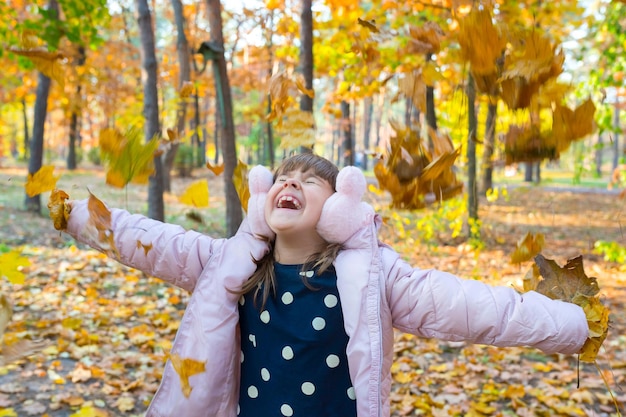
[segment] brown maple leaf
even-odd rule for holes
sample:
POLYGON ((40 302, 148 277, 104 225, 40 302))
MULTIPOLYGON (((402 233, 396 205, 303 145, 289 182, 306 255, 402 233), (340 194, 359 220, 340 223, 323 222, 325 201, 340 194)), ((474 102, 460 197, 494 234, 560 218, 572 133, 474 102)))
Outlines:
POLYGON ((599 349, 608 334, 609 309, 602 304, 598 296, 599 286, 595 277, 588 277, 584 272, 582 256, 569 259, 564 267, 560 267, 556 262, 541 255, 537 255, 532 269, 524 279, 524 291, 534 290, 552 299, 566 301, 580 306, 585 313, 589 328, 589 336, 580 352, 579 360, 586 362, 595 362, 599 349))

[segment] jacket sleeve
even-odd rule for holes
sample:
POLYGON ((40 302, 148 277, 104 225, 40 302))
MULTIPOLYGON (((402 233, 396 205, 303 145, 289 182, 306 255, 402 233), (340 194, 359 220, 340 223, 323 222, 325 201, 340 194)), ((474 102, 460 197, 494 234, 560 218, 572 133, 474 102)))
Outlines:
POLYGON ((72 207, 66 232, 77 240, 111 256, 122 263, 169 282, 184 289, 192 291, 202 271, 218 247, 222 245, 225 239, 214 239, 194 231, 188 231, 177 225, 164 223, 119 209, 111 209, 111 229, 104 233, 113 237, 114 246, 106 243, 106 239, 102 239, 90 218, 86 200, 72 202, 72 207))
POLYGON ((386 284, 387 300, 391 310, 393 325, 400 330, 424 337, 452 341, 461 341, 498 346, 530 346, 549 353, 573 354, 579 352, 588 336, 588 325, 583 309, 574 304, 550 299, 534 291, 521 294, 509 287, 488 285, 479 281, 461 279, 451 274, 431 269, 423 270, 413 268, 387 248, 387 255, 383 261, 387 280, 386 284))

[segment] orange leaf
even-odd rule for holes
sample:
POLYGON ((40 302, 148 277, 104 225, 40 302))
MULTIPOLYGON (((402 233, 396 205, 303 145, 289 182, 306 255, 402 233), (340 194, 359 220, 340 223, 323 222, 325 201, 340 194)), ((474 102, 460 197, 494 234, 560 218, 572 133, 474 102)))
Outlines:
POLYGON ((115 245, 113 232, 111 228, 111 213, 103 202, 90 192, 89 191, 88 210, 90 215, 89 224, 97 229, 97 239, 109 256, 116 255, 119 257, 119 253, 115 245))
POLYGON ((223 163, 219 165, 212 165, 208 162, 207 161, 206 166, 215 176, 217 176, 221 175, 224 170, 224 165, 223 163))
POLYGON ((148 252, 153 248, 153 244, 152 243, 148 244, 144 244, 139 240, 137 240, 137 247, 138 249, 143 248, 145 254, 147 257, 148 252))
POLYGON ((179 375, 182 391, 186 398, 188 398, 193 388, 189 382, 189 378, 194 375, 205 372, 205 362, 203 362, 188 358, 182 358, 176 354, 170 354, 169 358, 175 370, 179 375))
POLYGON ((49 210, 49 215, 53 221, 53 224, 56 230, 65 230, 67 227, 67 223, 71 210, 71 206, 64 201, 70 197, 64 190, 55 189, 51 192, 47 206, 49 210))

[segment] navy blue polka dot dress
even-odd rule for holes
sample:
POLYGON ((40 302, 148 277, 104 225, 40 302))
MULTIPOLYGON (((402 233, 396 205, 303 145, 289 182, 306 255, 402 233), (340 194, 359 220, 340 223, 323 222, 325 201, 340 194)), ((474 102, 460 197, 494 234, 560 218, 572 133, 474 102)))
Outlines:
POLYGON ((238 415, 242 417, 312 417, 316 416, 333 417, 356 417, 356 406, 355 395, 349 375, 346 353, 348 338, 344 330, 343 319, 336 283, 336 274, 333 268, 318 276, 314 271, 302 271, 302 265, 284 265, 275 263, 277 297, 269 297, 263 310, 259 311, 261 300, 254 306, 253 291, 240 299, 240 319, 242 356, 240 393, 238 415), (305 274, 313 290, 304 285, 301 274, 305 274))

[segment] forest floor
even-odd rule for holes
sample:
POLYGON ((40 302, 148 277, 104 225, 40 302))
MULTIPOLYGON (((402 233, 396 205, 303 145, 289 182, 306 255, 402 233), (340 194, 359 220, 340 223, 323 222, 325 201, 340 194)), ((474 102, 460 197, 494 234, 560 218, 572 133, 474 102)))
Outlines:
MULTIPOLYGON (((436 216, 437 208, 416 213, 396 212, 386 208, 386 196, 368 192, 367 198, 386 218, 380 236, 415 266, 444 270, 468 279, 522 288, 522 279, 531 264, 513 265, 508 261, 519 240, 529 232, 545 234, 544 256, 563 266, 569 258, 582 255, 586 274, 598 278, 603 302, 611 310, 609 334, 595 364, 578 363, 575 356, 547 355, 530 348, 500 348, 419 338, 398 333, 395 347, 396 359, 393 367, 392 416, 623 416, 626 397, 626 265, 608 261, 593 249, 596 241, 612 241, 626 247, 626 202, 614 193, 581 193, 576 190, 521 186, 509 189, 493 201, 480 200, 481 248, 477 251, 453 235, 447 225, 455 222, 455 208, 439 209, 449 220, 436 216)), ((48 344, 45 350, 0 368, 0 416, 95 416, 142 415, 158 385, 164 362, 188 299, 187 293, 119 264, 55 231, 47 215, 32 215, 22 210, 25 170, 0 168, 0 253, 18 247, 31 264, 23 268, 26 283, 15 286, 0 278, 0 290, 13 304, 13 316, 4 338, 44 338, 48 344)), ((104 186, 103 173, 96 171, 65 172, 57 184, 74 198, 87 197, 87 188, 110 205, 145 213, 146 187, 134 186, 120 191, 104 186)), ((189 209, 179 204, 176 197, 194 178, 174 180, 173 193, 166 196, 167 220, 219 236, 223 233, 223 209, 222 180, 209 174, 210 208, 197 210, 204 222, 200 224, 190 220, 189 209)), ((42 196, 43 208, 48 197, 42 196)))

